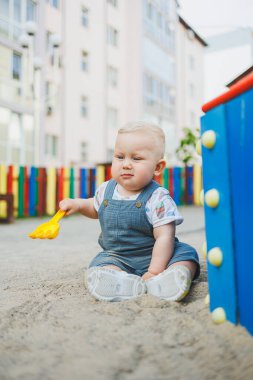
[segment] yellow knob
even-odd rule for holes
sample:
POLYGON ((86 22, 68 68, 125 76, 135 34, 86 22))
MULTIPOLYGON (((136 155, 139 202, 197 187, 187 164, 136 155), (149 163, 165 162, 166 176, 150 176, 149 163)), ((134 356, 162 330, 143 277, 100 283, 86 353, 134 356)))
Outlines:
POLYGON ((205 305, 209 305, 210 303, 210 296, 211 295, 207 294, 204 301, 205 303, 205 305))
POLYGON ((201 205, 203 206, 204 204, 204 191, 203 188, 200 192, 199 199, 201 205))
POLYGON ((201 248, 202 253, 204 258, 208 257, 207 256, 207 245, 206 241, 204 241, 201 248))
POLYGON ((225 310, 221 307, 217 307, 219 308, 214 309, 212 313, 212 319, 215 324, 219 324, 224 323, 226 319, 226 315, 225 310))
POLYGON ((223 258, 223 254, 220 248, 216 247, 214 248, 212 248, 208 253, 208 259, 209 263, 210 263, 215 266, 218 267, 222 264, 223 258))
POLYGON ((198 155, 201 155, 201 140, 199 139, 196 144, 196 151, 198 155))
POLYGON ((218 206, 220 197, 219 196, 219 192, 215 189, 211 189, 205 193, 205 202, 208 206, 212 208, 216 208, 218 206))
POLYGON ((206 148, 211 149, 213 148, 216 142, 216 134, 213 130, 209 130, 205 132, 204 132, 201 138, 202 143, 206 148))

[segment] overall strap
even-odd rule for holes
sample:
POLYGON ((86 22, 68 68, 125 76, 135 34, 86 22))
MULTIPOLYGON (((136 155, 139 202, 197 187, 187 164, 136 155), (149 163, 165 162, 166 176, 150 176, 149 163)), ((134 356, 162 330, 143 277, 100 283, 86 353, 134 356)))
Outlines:
POLYGON ((144 189, 140 194, 137 199, 139 200, 137 201, 147 202, 147 201, 155 190, 161 186, 158 183, 153 180, 144 188, 144 189))
POLYGON ((115 188, 117 183, 116 182, 114 179, 110 179, 108 183, 105 190, 104 199, 112 199, 114 191, 115 188))

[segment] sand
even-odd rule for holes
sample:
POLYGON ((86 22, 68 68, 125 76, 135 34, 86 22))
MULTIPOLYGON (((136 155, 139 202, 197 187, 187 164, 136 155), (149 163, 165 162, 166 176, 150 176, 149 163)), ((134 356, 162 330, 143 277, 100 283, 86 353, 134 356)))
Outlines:
MULTIPOLYGON (((59 380, 77 380, 81 379, 110 380, 220 379, 253 380, 253 337, 241 326, 236 327, 228 322, 221 325, 214 325, 204 299, 207 293, 207 283, 205 261, 201 259, 202 274, 185 300, 180 303, 162 301, 146 295, 138 299, 115 303, 110 303, 97 301, 88 294, 83 282, 83 270, 99 249, 96 241, 99 230, 97 221, 75 216, 62 221, 60 236, 53 241, 34 241, 27 238, 27 233, 40 223, 40 219, 17 220, 13 225, 0 225, 1 248, 0 253, 0 380, 59 380)), ((190 219, 185 226, 179 229, 178 237, 199 249, 204 238, 202 211, 195 208, 184 210, 190 219)))

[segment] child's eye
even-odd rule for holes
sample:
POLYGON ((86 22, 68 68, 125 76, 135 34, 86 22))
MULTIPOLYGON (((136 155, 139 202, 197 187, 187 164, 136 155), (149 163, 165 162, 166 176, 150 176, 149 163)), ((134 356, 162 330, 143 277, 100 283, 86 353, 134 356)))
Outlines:
POLYGON ((133 160, 138 161, 142 160, 142 157, 133 157, 133 160))
POLYGON ((116 158, 120 160, 124 159, 125 158, 121 155, 115 155, 116 158))

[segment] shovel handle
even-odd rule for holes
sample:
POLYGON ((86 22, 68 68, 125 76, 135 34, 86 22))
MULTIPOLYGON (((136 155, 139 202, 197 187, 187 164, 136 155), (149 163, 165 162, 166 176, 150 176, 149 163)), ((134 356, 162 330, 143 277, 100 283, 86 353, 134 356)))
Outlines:
POLYGON ((65 216, 66 213, 67 212, 60 209, 58 211, 51 219, 52 222, 57 223, 65 216))

